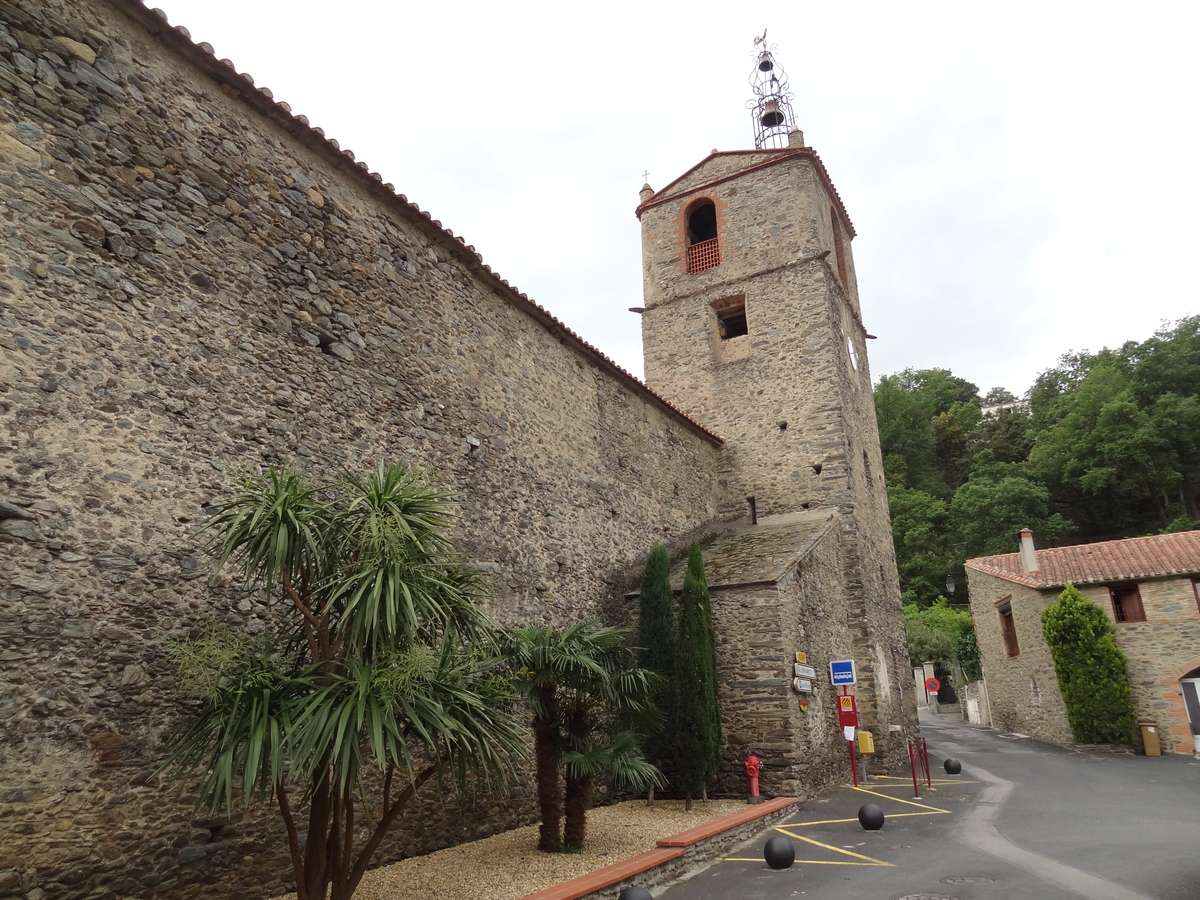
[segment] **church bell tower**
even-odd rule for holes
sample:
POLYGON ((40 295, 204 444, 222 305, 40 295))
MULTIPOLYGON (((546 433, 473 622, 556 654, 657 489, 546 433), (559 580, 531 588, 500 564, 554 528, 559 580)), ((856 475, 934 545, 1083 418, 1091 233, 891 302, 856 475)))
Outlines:
POLYGON ((764 36, 756 41, 750 82, 754 149, 715 151, 661 189, 642 188, 637 214, 641 224, 644 280, 643 342, 647 385, 725 440, 718 493, 722 517, 763 527, 817 510, 836 510, 845 548, 843 597, 848 604, 860 677, 859 699, 877 723, 905 722, 905 684, 911 680, 900 615, 900 598, 867 354, 868 333, 862 319, 852 250, 855 228, 823 162, 796 128, 787 78, 764 36))

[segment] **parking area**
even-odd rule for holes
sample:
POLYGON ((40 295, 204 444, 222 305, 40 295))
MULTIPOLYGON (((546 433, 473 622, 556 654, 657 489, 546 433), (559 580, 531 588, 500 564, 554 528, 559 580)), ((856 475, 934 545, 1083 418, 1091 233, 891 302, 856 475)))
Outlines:
POLYGON ((842 900, 985 900, 1019 897, 1059 900, 1078 897, 1075 893, 1050 887, 1028 873, 966 846, 954 839, 964 813, 976 803, 984 784, 964 773, 960 778, 937 777, 932 786, 922 785, 921 800, 914 799, 910 778, 880 776, 857 788, 846 786, 804 805, 796 816, 756 836, 716 864, 662 894, 666 900, 777 900, 790 897, 835 898, 842 900), (796 862, 787 870, 771 870, 764 862, 762 851, 767 838, 783 834, 795 844, 796 862), (881 831, 864 831, 857 819, 858 809, 867 802, 875 802, 885 811, 886 823, 881 831))
POLYGON ((1054 892, 983 854, 967 851, 952 838, 962 814, 976 802, 983 784, 966 773, 958 777, 938 775, 931 786, 921 785, 921 799, 914 799, 911 779, 899 776, 874 776, 870 783, 855 788, 846 786, 804 805, 796 815, 742 845, 716 864, 662 894, 668 900, 760 900, 793 897, 881 898, 908 897, 932 900, 1026 896, 1053 899, 1075 895, 1054 892), (794 844, 797 859, 790 869, 773 871, 763 861, 762 849, 768 837, 784 835, 794 844), (883 808, 886 818, 882 831, 865 831, 857 821, 858 808, 871 801, 883 808))
POLYGON ((802 805, 794 816, 729 852, 726 857, 655 895, 666 900, 779 900, 798 897, 845 900, 1079 900, 1195 900, 1200 882, 1200 861, 1193 844, 1200 825, 1200 760, 1138 757, 1118 752, 1079 751, 1042 745, 1027 738, 945 721, 922 721, 933 758, 934 783, 916 800, 906 772, 876 778, 856 789, 846 785, 802 805), (789 869, 772 870, 763 862, 763 844, 777 834, 789 838, 797 854, 789 869), (856 819, 860 805, 876 801, 888 816, 882 831, 865 832, 856 819), (944 775, 941 763, 947 754, 963 761, 959 777, 944 775))

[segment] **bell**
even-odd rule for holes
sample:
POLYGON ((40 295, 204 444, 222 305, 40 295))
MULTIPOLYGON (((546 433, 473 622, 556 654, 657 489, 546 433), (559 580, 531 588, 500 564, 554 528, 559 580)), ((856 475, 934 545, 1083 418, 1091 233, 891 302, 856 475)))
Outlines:
POLYGON ((763 113, 759 120, 764 128, 773 128, 783 125, 785 121, 785 117, 780 109, 777 101, 772 99, 766 102, 763 113))
POLYGON ((774 66, 773 60, 769 52, 765 51, 760 52, 758 62, 758 68, 760 71, 767 72, 772 70, 774 66))

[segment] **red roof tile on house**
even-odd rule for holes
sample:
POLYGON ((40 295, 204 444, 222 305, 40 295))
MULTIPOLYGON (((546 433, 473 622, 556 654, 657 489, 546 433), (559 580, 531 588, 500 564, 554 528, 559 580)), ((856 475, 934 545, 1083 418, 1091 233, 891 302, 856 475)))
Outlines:
POLYGON ((971 559, 965 563, 967 568, 1035 588, 1059 587, 1067 583, 1082 584, 1124 581, 1167 576, 1200 573, 1200 530, 1035 550, 1039 569, 1035 572, 1026 572, 1022 566, 1019 552, 971 559))

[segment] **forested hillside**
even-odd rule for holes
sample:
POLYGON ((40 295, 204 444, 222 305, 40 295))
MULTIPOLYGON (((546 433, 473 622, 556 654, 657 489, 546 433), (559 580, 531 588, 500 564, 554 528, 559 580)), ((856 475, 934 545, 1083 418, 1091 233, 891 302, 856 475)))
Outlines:
POLYGON ((999 387, 981 396, 977 386, 944 369, 908 370, 880 379, 875 397, 904 602, 927 606, 947 591, 947 576, 955 579, 958 603, 966 599, 962 563, 972 556, 1015 551, 1019 527, 1032 527, 1039 547, 1200 527, 1200 316, 1192 316, 1158 332, 1150 339, 1092 353, 1069 353, 1037 379, 1022 401, 999 387), (986 407, 1007 407, 985 414, 986 407))

